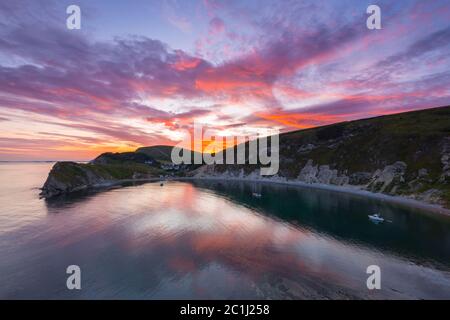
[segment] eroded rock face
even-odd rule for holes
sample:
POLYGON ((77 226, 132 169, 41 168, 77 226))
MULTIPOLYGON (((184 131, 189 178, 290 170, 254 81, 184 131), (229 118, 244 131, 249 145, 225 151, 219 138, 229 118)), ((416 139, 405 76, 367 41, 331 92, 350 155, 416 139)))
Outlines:
MULTIPOLYGON (((331 169, 330 165, 316 165, 311 158, 301 170, 298 176, 297 180, 308 183, 315 183, 335 185, 355 185, 367 190, 375 192, 388 192, 395 193, 396 189, 403 183, 405 182, 404 175, 408 166, 404 162, 398 161, 393 164, 387 166, 372 173, 368 172, 358 172, 354 173, 349 176, 344 172, 340 172, 336 169, 331 169)), ((427 176, 427 172, 422 170, 419 174, 423 176, 427 176)))
MULTIPOLYGON (((249 161, 242 165, 193 166, 184 174, 188 177, 205 177, 277 180, 347 186, 358 189, 417 198, 423 197, 427 201, 435 201, 440 198, 445 206, 450 207, 450 138, 448 132, 450 116, 450 107, 445 107, 376 118, 353 121, 300 131, 280 134, 280 170, 276 176, 260 176, 259 165, 250 165, 249 161), (416 131, 418 120, 421 124, 421 133, 416 131), (359 173, 354 170, 364 170, 359 173)), ((50 175, 43 189, 43 195, 61 193, 108 181, 108 177, 102 174, 103 170, 91 170, 87 172, 81 169, 67 181, 55 168, 55 175, 50 175)), ((157 146, 141 148, 135 152, 147 154, 150 159, 134 153, 104 154, 92 162, 99 167, 131 162, 146 165, 154 159, 170 160, 171 146, 157 146)), ((118 173, 115 167, 105 172, 116 179, 141 179, 156 173, 158 177, 160 172, 129 168, 118 173)), ((71 172, 71 164, 66 172, 71 172)))
POLYGON ((372 174, 368 172, 357 172, 352 174, 351 174, 349 178, 349 182, 347 182, 351 185, 367 185, 370 181, 372 177, 372 174))
POLYGON ((332 179, 336 176, 337 176, 337 170, 331 170, 329 166, 330 165, 320 165, 319 168, 317 175, 317 180, 321 183, 327 184, 331 184, 332 179))
POLYGON ((313 160, 310 159, 303 168, 300 173, 297 179, 300 181, 308 183, 319 183, 324 184, 343 185, 348 184, 349 180, 347 176, 342 174, 340 175, 336 169, 331 169, 329 165, 323 165, 319 166, 313 164, 313 160))
MULTIPOLYGON (((355 172, 348 175, 347 170, 339 170, 330 165, 326 164, 318 165, 310 158, 301 169, 297 177, 291 178, 286 178, 283 174, 270 177, 261 177, 258 169, 251 171, 246 171, 240 166, 230 167, 223 171, 217 171, 215 165, 203 166, 193 172, 192 176, 197 177, 237 178, 253 180, 266 179, 277 181, 296 181, 311 184, 320 184, 351 187, 368 191, 393 195, 401 195, 410 197, 432 203, 442 203, 440 199, 443 195, 442 191, 435 189, 430 189, 426 190, 426 187, 435 180, 431 177, 429 171, 425 168, 418 169, 415 174, 410 172, 407 179, 406 173, 408 168, 406 163, 402 161, 398 161, 372 172, 355 172)), ((443 157, 443 166, 448 165, 450 161, 450 157, 443 157)), ((450 174, 450 164, 448 173, 450 174)))
POLYGON ((446 138, 444 141, 443 145, 441 161, 443 168, 442 173, 439 179, 439 182, 447 184, 450 184, 450 138, 446 138))
POLYGON ((69 186, 61 181, 60 181, 53 176, 49 176, 46 181, 44 185, 40 194, 40 196, 44 197, 45 198, 49 198, 55 195, 56 195, 67 192, 69 190, 69 186))
POLYGON ((301 171, 298 177, 298 180, 308 183, 317 183, 318 181, 317 176, 316 178, 318 171, 318 167, 317 165, 313 165, 313 160, 310 159, 301 171))
POLYGON ((148 166, 131 164, 126 163, 121 165, 96 164, 92 163, 87 164, 83 163, 67 162, 57 162, 53 167, 49 174, 47 179, 42 188, 41 197, 48 198, 62 194, 65 194, 89 188, 106 187, 118 183, 119 181, 132 180, 139 180, 156 178, 160 171, 156 171, 148 166))
POLYGON ((385 192, 388 187, 394 188, 399 184, 405 182, 404 176, 407 166, 403 161, 398 161, 391 165, 387 165, 383 170, 376 170, 372 177, 372 180, 368 186, 369 191, 385 192))
POLYGON ((61 194, 82 190, 90 186, 95 185, 108 183, 111 179, 111 177, 107 175, 101 175, 91 170, 88 170, 81 165, 74 162, 58 162, 53 167, 42 189, 41 196, 45 198, 49 198, 61 194))

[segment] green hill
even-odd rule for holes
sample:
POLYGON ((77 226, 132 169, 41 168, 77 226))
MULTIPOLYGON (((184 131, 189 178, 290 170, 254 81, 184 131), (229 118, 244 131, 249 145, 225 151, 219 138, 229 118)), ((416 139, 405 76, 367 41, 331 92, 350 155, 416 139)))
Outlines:
POLYGON ((158 161, 163 162, 171 162, 171 152, 173 147, 171 146, 159 145, 158 146, 144 147, 139 148, 134 152, 141 153, 142 153, 158 161))
MULTIPOLYGON (((171 154, 173 147, 173 146, 158 145, 158 146, 143 147, 139 148, 134 152, 138 153, 142 153, 162 163, 171 163, 171 154)), ((194 157, 194 154, 198 153, 197 152, 191 151, 191 159, 195 158, 194 157)), ((187 149, 183 149, 183 153, 185 150, 187 149)), ((189 152, 189 150, 186 151, 189 152)))
MULTIPOLYGON (((450 107, 436 108, 346 122, 320 127, 290 132, 280 135, 280 166, 277 178, 303 182, 345 186, 356 186, 361 189, 388 194, 408 196, 428 202, 440 203, 450 208, 450 107)), ((215 165, 202 168, 193 174, 198 177, 205 176, 249 177, 258 178, 258 165, 215 165)))
MULTIPOLYGON (((450 208, 450 107, 437 108, 346 122, 321 127, 284 133, 280 137, 280 156, 279 171, 273 179, 280 179, 315 184, 321 184, 352 187, 373 192, 410 197, 430 203, 438 203, 450 208)), ((43 196, 47 197, 80 189, 105 181, 109 182, 122 179, 137 179, 157 177, 161 175, 182 176, 188 175, 194 178, 213 177, 249 179, 260 178, 258 165, 252 165, 247 163, 242 165, 214 165, 170 167, 172 146, 153 146, 140 148, 134 152, 120 153, 104 153, 87 165, 71 163, 57 163, 50 173, 43 189, 43 196)), ((225 150, 221 154, 229 152, 225 150)))

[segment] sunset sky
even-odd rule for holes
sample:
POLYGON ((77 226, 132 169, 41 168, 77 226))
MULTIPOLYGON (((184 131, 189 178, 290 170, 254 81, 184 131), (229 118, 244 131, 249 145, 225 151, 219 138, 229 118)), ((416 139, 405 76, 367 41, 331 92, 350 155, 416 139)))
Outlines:
POLYGON ((176 144, 192 126, 194 121, 205 124, 224 135, 237 135, 261 128, 269 128, 289 131, 343 121, 450 104, 450 1, 381 1, 349 0, 329 1, 201 0, 197 1, 175 0, 2 1, 0 8, 0 160, 86 160, 106 151, 124 151, 157 144, 176 144), (382 30, 369 30, 366 26, 366 9, 371 3, 380 6, 382 15, 382 30), (66 6, 77 3, 81 8, 81 30, 66 29, 66 6))

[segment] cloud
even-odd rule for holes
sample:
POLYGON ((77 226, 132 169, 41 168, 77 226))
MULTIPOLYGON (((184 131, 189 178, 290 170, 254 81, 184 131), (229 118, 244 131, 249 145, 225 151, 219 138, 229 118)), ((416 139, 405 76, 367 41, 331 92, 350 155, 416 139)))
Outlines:
POLYGON ((209 34, 212 35, 217 35, 223 33, 225 30, 225 24, 223 20, 218 17, 214 17, 214 18, 210 20, 209 25, 209 34))
MULTIPOLYGON (((78 136, 54 131, 49 128, 31 129, 39 117, 51 118, 65 129, 90 132, 94 139, 80 138, 80 143, 93 145, 110 140, 122 145, 140 145, 173 143, 175 130, 188 128, 197 119, 207 119, 219 129, 234 129, 241 125, 279 126, 287 130, 314 126, 401 110, 449 104, 450 100, 450 28, 443 18, 442 2, 438 2, 428 14, 434 13, 436 23, 424 29, 416 28, 407 18, 426 21, 419 6, 414 2, 404 8, 393 3, 383 9, 391 24, 379 32, 369 32, 365 26, 365 12, 330 3, 320 8, 314 1, 267 2, 266 6, 250 2, 204 0, 207 16, 204 21, 204 32, 197 43, 221 58, 215 60, 184 50, 170 48, 163 40, 134 35, 110 40, 101 40, 82 30, 75 32, 65 29, 56 17, 56 2, 40 6, 33 2, 5 2, 0 5, 0 107, 8 112, 0 120, 10 130, 3 134, 5 139, 18 135, 13 127, 19 123, 29 122, 30 135, 47 136, 53 132, 68 143, 78 136), (29 119, 20 118, 13 114, 25 113, 29 119)), ((164 4, 163 16, 186 32, 194 31, 186 16, 189 3, 170 1, 164 4)))
POLYGON ((214 111, 210 110, 202 109, 192 109, 188 111, 180 113, 166 112, 168 113, 160 114, 159 116, 147 117, 146 120, 151 123, 163 123, 167 127, 171 129, 179 129, 193 123, 196 118, 210 114, 214 111))
POLYGON ((68 32, 56 29, 45 29, 46 38, 30 39, 26 27, 19 26, 5 33, 0 48, 2 52, 10 52, 29 60, 33 63, 12 67, 0 67, 0 100, 4 107, 15 108, 65 117, 87 118, 91 113, 131 115, 135 116, 140 112, 146 118, 157 109, 141 106, 131 103, 143 94, 156 98, 176 97, 185 98, 200 98, 206 96, 224 95, 237 101, 251 97, 268 103, 274 103, 272 88, 274 82, 281 76, 291 74, 300 67, 310 63, 318 63, 322 59, 332 56, 334 51, 354 37, 356 32, 354 28, 348 26, 336 31, 322 29, 311 35, 296 35, 287 33, 281 38, 254 53, 218 66, 179 50, 173 51, 160 41, 139 37, 133 37, 129 39, 117 39, 108 43, 93 42, 68 32), (314 38, 316 44, 310 44, 314 38))
POLYGON ((188 18, 181 14, 183 8, 182 3, 176 0, 163 0, 163 13, 166 18, 168 22, 184 33, 189 33, 192 29, 192 25, 188 18))

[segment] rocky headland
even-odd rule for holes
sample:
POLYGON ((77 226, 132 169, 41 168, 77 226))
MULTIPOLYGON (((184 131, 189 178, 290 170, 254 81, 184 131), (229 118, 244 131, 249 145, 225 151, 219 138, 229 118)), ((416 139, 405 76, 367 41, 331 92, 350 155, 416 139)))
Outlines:
MULTIPOLYGON (((376 193, 409 198, 450 208, 450 107, 436 108, 335 124, 327 126, 285 133, 280 136, 280 167, 277 175, 263 180, 299 182, 312 185, 316 184, 355 189, 376 193)), ((103 154, 89 163, 59 162, 52 169, 42 189, 42 196, 46 198, 87 188, 115 183, 124 180, 139 180, 156 178, 162 176, 200 178, 227 178, 255 180, 262 179, 259 173, 259 166, 250 164, 236 165, 205 165, 174 167, 170 165, 170 154, 172 147, 166 146, 140 148, 134 152, 114 154, 110 153, 103 154)))

